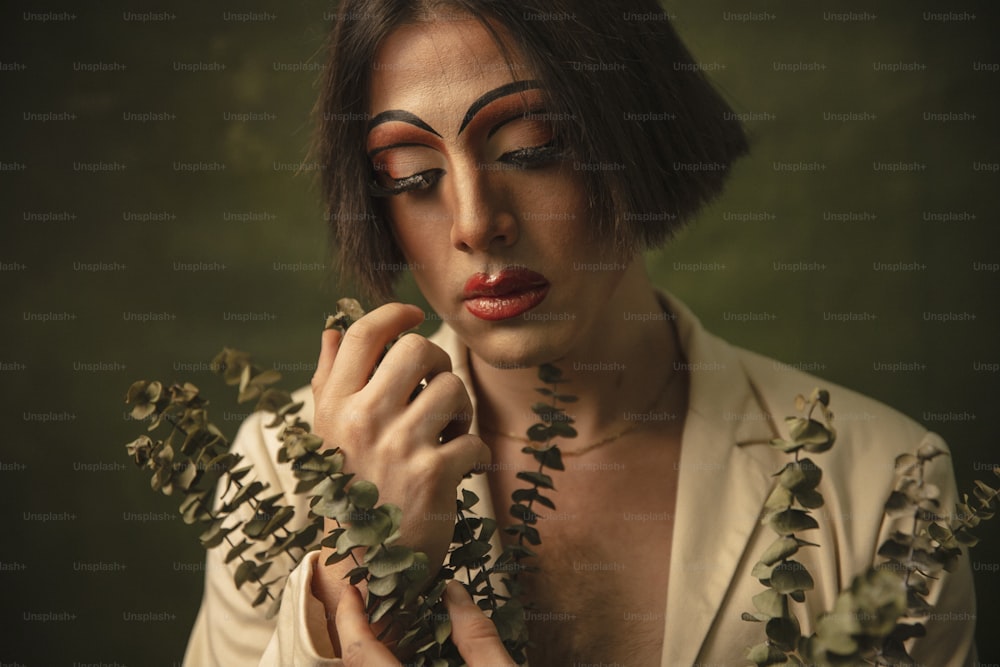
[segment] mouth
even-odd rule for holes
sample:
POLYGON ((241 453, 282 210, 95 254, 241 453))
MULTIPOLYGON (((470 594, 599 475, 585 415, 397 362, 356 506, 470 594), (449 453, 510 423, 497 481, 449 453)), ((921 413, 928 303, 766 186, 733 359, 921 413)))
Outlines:
POLYGON ((464 304, 467 311, 477 318, 488 321, 498 321, 516 317, 534 308, 544 300, 550 287, 548 280, 542 275, 536 272, 521 268, 503 270, 494 275, 478 273, 469 278, 464 288, 463 295, 464 304))

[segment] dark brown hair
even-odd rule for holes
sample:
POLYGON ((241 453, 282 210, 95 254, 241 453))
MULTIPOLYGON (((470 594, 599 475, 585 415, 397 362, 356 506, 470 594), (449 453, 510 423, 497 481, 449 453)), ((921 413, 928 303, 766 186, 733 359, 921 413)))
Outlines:
POLYGON ((333 250, 342 273, 375 299, 388 299, 404 262, 379 204, 368 194, 372 168, 365 153, 370 79, 377 47, 396 27, 409 23, 470 15, 486 26, 505 55, 513 46, 549 97, 557 140, 569 150, 583 174, 600 233, 628 253, 661 245, 720 191, 733 160, 748 151, 744 130, 728 105, 708 81, 654 0, 346 0, 340 3, 330 38, 328 65, 316 109, 318 119, 314 158, 327 166, 323 184, 333 250))

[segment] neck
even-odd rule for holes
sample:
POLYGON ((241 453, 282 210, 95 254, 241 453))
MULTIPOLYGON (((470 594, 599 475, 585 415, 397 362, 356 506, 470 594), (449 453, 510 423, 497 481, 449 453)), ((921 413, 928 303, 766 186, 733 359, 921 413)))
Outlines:
MULTIPOLYGON (((560 406, 575 420, 576 440, 582 446, 634 426, 637 412, 663 408, 670 394, 677 392, 683 383, 671 382, 681 355, 671 318, 664 317, 663 308, 646 272, 644 263, 640 257, 633 261, 610 298, 601 320, 581 327, 582 333, 563 357, 549 361, 561 370, 566 383, 560 386, 560 392, 578 397, 576 402, 560 406)), ((537 368, 495 369, 474 354, 469 355, 476 393, 480 431, 522 435, 539 419, 530 410, 531 404, 546 400, 534 389, 545 385, 539 380, 537 368)))

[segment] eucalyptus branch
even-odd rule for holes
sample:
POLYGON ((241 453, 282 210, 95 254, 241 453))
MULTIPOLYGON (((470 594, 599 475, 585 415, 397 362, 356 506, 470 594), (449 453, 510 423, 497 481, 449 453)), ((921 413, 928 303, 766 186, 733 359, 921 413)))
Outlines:
MULTIPOLYGON (((795 401, 800 412, 808 406, 805 418, 788 417, 792 441, 775 440, 771 443, 783 451, 796 452, 796 460, 779 472, 779 483, 766 502, 764 520, 782 536, 765 551, 752 573, 771 589, 753 597, 759 613, 742 615, 746 621, 767 621, 767 641, 749 649, 746 657, 758 666, 782 664, 830 667, 845 665, 903 666, 916 664, 904 645, 908 640, 926 635, 923 623, 904 621, 928 616, 933 608, 927 600, 932 581, 945 571, 953 571, 964 547, 974 546, 979 539, 970 531, 992 516, 1000 492, 977 479, 974 494, 979 506, 973 508, 968 495, 963 495, 954 515, 939 515, 939 488, 925 480, 925 466, 946 451, 934 443, 925 444, 913 454, 904 454, 896 458, 897 483, 884 508, 888 517, 912 518, 910 533, 894 532, 879 548, 878 555, 887 559, 854 578, 850 587, 840 593, 832 609, 818 616, 814 635, 801 638, 797 620, 788 609, 786 594, 801 603, 803 592, 813 586, 807 571, 788 559, 800 546, 817 546, 798 539, 791 532, 817 527, 807 512, 791 515, 791 496, 805 508, 820 507, 823 500, 815 490, 822 473, 807 459, 798 461, 799 451, 824 452, 835 440, 827 392, 816 389, 808 402, 800 395, 795 401), (825 425, 810 417, 816 408, 823 413, 825 425)), ((993 471, 1000 477, 1000 467, 993 471)))
POLYGON ((777 533, 778 537, 766 550, 751 572, 767 589, 752 598, 758 612, 742 614, 744 620, 766 623, 766 641, 748 649, 746 657, 758 666, 777 664, 802 664, 800 660, 803 641, 799 621, 789 604, 789 598, 800 603, 804 602, 806 591, 814 589, 814 580, 803 564, 791 559, 802 547, 819 545, 801 539, 795 534, 818 528, 818 524, 809 511, 823 506, 824 501, 817 489, 823 473, 810 459, 800 459, 801 450, 819 454, 831 449, 836 437, 829 408, 829 394, 825 390, 815 389, 808 400, 801 395, 796 397, 796 408, 805 416, 785 418, 791 440, 775 439, 770 444, 780 451, 794 454, 795 459, 784 466, 776 475, 778 481, 765 503, 762 522, 777 533), (822 423, 811 416, 817 408, 823 415, 822 423))
MULTIPOLYGON (((240 467, 243 458, 230 450, 230 442, 208 418, 205 400, 193 384, 174 384, 165 390, 161 382, 138 381, 130 387, 125 397, 135 419, 151 419, 150 432, 166 422, 171 428, 165 439, 156 441, 144 434, 126 446, 136 463, 153 471, 152 488, 168 495, 179 489, 185 496, 179 509, 186 523, 205 525, 199 541, 206 549, 228 544, 225 562, 239 561, 233 576, 237 588, 251 581, 260 588, 252 604, 256 606, 271 598, 268 616, 276 615, 282 596, 269 588, 282 578, 263 580, 276 557, 283 553, 297 564, 296 550, 304 553, 325 545, 334 551, 327 564, 351 558, 355 566, 345 576, 353 586, 366 581, 369 622, 390 619, 379 639, 397 635, 396 649, 412 653, 411 665, 460 665, 464 662, 450 639, 451 626, 442 598, 447 581, 463 573, 467 589, 490 615, 510 655, 519 662, 525 661, 528 640, 517 577, 530 568, 521 561, 536 556, 529 545, 540 545, 535 504, 554 509, 556 505, 541 491, 555 488, 545 469, 564 470, 555 437, 574 437, 573 421, 560 405, 577 399, 557 392, 564 382, 560 370, 547 364, 539 368, 539 378, 550 387, 536 390, 551 400, 532 407, 541 420, 527 431, 529 439, 543 446, 522 449, 538 461, 538 470, 519 472, 517 476, 532 486, 514 491, 511 513, 520 522, 504 529, 518 540, 507 546, 496 563, 490 564, 490 542, 498 527, 495 518, 476 516, 474 508, 480 498, 466 489, 456 501, 456 525, 446 561, 429 584, 426 579, 430 566, 426 555, 399 544, 402 510, 393 504, 380 504, 377 486, 344 471, 345 456, 338 447, 323 449, 323 441, 298 414, 303 406, 286 391, 269 386, 280 380, 279 372, 256 368, 247 353, 226 347, 213 361, 213 367, 228 385, 238 385, 240 403, 257 400, 255 411, 265 410, 274 416, 265 428, 279 428, 277 462, 291 465, 297 482, 294 492, 310 494, 310 522, 298 531, 287 529, 295 508, 280 503, 283 493, 261 498, 268 486, 258 480, 245 481, 253 466, 240 467), (245 503, 253 512, 252 518, 231 523, 228 519, 245 503), (255 543, 271 538, 271 545, 248 558, 247 552, 255 543), (332 519, 335 527, 317 542, 324 518, 332 519), (222 506, 212 509, 214 493, 224 481, 222 506), (494 574, 506 582, 508 595, 499 594, 494 587, 494 574), (245 536, 238 544, 231 536, 240 528, 245 536)), ((344 330, 365 313, 354 300, 341 299, 339 312, 326 323, 344 330)))

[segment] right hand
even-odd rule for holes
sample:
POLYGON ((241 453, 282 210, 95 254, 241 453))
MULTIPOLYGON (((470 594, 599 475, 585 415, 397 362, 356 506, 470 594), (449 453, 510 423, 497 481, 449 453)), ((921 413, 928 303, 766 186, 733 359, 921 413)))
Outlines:
MULTIPOLYGON (((334 329, 323 331, 321 352, 312 382, 315 407, 313 431, 324 439, 325 447, 339 446, 345 455, 345 470, 378 486, 380 503, 394 503, 403 509, 400 543, 426 553, 434 573, 443 561, 453 534, 456 490, 464 475, 491 461, 490 450, 479 437, 469 434, 473 406, 466 386, 451 370, 450 357, 439 347, 416 333, 402 336, 379 363, 386 345, 422 321, 424 313, 416 306, 392 303, 377 308, 354 323, 344 335, 334 329), (408 398, 423 379, 428 384, 411 403, 408 398)), ((335 609, 346 584, 342 576, 354 566, 348 558, 337 566, 316 568, 321 579, 314 588, 329 611, 335 609)), ((337 526, 333 520, 326 520, 327 532, 337 526)))

